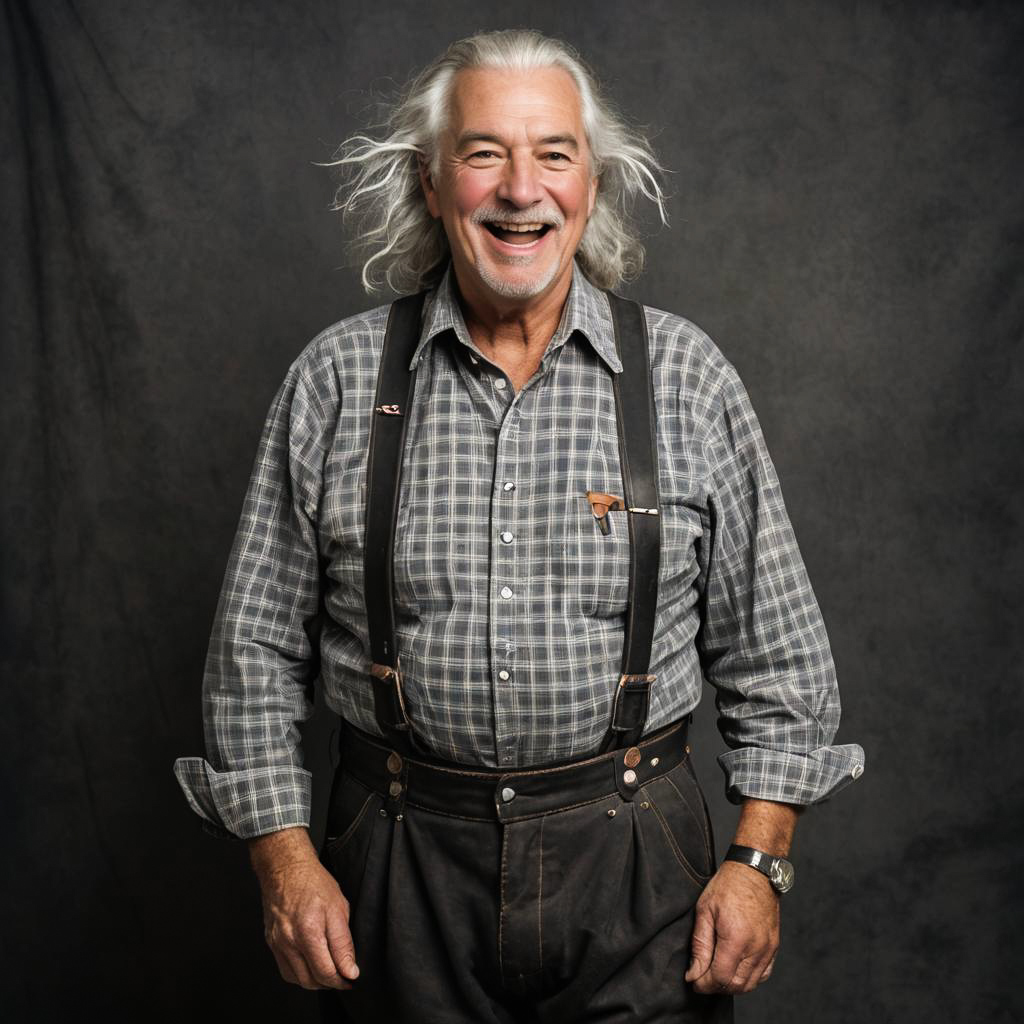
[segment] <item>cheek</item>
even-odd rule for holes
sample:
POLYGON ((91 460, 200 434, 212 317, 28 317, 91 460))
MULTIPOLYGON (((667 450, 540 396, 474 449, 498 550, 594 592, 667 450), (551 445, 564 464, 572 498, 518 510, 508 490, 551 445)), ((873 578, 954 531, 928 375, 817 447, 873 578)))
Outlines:
POLYGON ((573 179, 567 181, 563 180, 553 185, 549 190, 558 203, 564 215, 568 218, 578 218, 585 221, 588 215, 588 206, 589 198, 587 184, 581 180, 573 179))
POLYGON ((472 213, 492 196, 495 186, 482 175, 467 176, 456 181, 453 191, 453 204, 457 215, 466 216, 472 213))

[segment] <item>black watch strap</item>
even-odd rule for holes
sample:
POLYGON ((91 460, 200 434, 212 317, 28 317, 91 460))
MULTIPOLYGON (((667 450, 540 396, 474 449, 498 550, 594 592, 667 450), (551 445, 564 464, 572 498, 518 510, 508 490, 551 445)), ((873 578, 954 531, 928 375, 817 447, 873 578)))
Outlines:
POLYGON ((792 863, 786 859, 751 847, 737 844, 731 844, 724 858, 746 864, 763 873, 769 880, 776 892, 781 893, 789 891, 793 885, 795 872, 792 863))

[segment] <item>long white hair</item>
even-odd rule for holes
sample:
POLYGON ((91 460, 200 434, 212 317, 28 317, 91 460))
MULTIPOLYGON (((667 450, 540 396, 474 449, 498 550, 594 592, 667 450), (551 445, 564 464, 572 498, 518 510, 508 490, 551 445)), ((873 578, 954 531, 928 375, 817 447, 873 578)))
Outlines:
POLYGON ((442 222, 429 214, 419 181, 419 158, 424 158, 435 179, 440 165, 439 144, 449 111, 449 96, 457 72, 481 68, 521 71, 552 67, 562 68, 572 76, 580 95, 582 116, 592 160, 591 176, 600 176, 596 200, 576 254, 582 270, 597 287, 613 288, 641 272, 645 252, 628 217, 633 202, 640 194, 656 204, 663 224, 668 224, 658 173, 663 171, 646 139, 632 128, 600 93, 596 76, 570 45, 531 30, 503 30, 477 34, 451 43, 446 52, 412 78, 385 117, 380 140, 361 133, 348 137, 324 166, 342 167, 342 180, 331 208, 342 212, 342 221, 357 220, 354 249, 364 260, 361 279, 368 294, 380 291, 385 285, 397 293, 416 291, 437 283, 451 254, 442 222))

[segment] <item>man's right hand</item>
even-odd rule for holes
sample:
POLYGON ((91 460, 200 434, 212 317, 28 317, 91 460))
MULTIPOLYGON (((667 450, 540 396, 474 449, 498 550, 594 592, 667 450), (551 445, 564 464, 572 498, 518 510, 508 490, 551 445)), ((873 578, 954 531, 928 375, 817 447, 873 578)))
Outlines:
POLYGON ((285 981, 310 989, 334 988, 349 989, 359 973, 349 927, 349 903, 334 878, 321 863, 304 827, 295 827, 271 833, 249 840, 250 858, 260 883, 264 915, 265 937, 285 981))

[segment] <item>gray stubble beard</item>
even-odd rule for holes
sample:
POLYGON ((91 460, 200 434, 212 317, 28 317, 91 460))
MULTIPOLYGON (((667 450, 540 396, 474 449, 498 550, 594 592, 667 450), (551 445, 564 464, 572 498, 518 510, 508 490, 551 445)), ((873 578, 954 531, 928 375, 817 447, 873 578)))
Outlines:
MULTIPOLYGON (((509 298, 530 298, 542 292, 551 284, 558 272, 558 264, 556 259, 551 269, 540 281, 513 283, 506 281, 493 273, 489 266, 479 263, 477 269, 481 278, 489 288, 497 294, 509 298)), ((552 230, 561 230, 564 226, 564 219, 559 211, 551 207, 539 210, 513 214, 489 206, 478 209, 472 218, 473 223, 483 226, 487 220, 506 218, 518 223, 526 222, 528 216, 549 224, 552 230)), ((499 262, 513 266, 528 266, 534 257, 509 254, 496 257, 499 262)))
MULTIPOLYGON (((492 291, 507 298, 530 298, 542 292, 551 284, 558 272, 558 262, 553 260, 550 270, 539 280, 516 282, 510 282, 495 274, 488 265, 481 263, 477 268, 481 278, 492 291)), ((511 265, 526 266, 531 262, 531 257, 518 257, 511 255, 501 257, 501 262, 511 265)))

